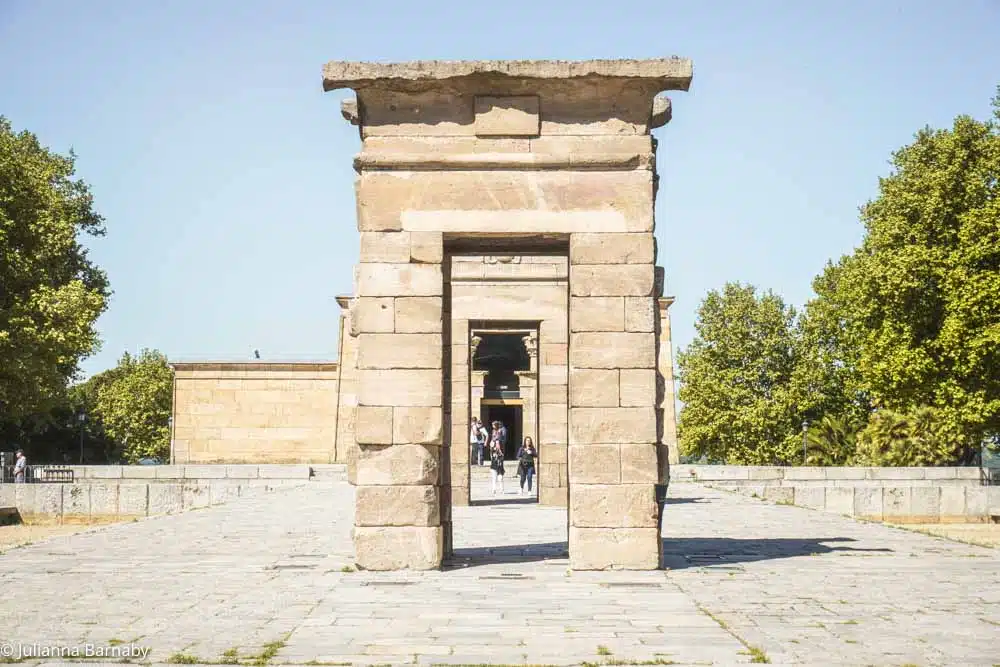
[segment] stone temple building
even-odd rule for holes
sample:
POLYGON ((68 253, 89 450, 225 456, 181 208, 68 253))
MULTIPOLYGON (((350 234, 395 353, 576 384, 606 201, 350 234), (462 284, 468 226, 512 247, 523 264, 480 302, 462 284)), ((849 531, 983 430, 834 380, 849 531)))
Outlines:
POLYGON ((669 316, 653 231, 657 182, 655 129, 670 121, 671 105, 661 92, 688 89, 693 74, 690 60, 670 58, 647 60, 422 62, 393 64, 332 61, 323 70, 324 90, 354 89, 356 96, 341 103, 342 116, 360 130, 361 150, 354 159, 360 241, 353 294, 336 298, 342 310, 338 360, 310 363, 176 363, 172 455, 175 463, 274 462, 346 463, 356 494, 354 542, 358 566, 369 569, 434 568, 451 552, 451 506, 470 502, 469 417, 508 424, 513 445, 529 434, 538 445, 539 503, 568 506, 570 563, 576 569, 651 569, 659 566, 660 538, 653 485, 667 481, 669 464, 677 460, 669 316))

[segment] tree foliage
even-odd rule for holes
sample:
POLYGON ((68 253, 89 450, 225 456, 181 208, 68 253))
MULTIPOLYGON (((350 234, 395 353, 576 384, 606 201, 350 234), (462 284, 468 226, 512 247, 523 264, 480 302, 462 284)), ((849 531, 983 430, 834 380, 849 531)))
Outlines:
POLYGON ((169 459, 170 443, 170 419, 172 402, 173 372, 163 354, 157 351, 145 350, 137 358, 125 353, 117 366, 95 382, 94 411, 109 436, 120 445, 123 458, 131 464, 148 457, 163 460, 169 459))
POLYGON ((679 377, 682 382, 678 397, 685 403, 678 426, 680 444, 685 455, 725 461, 731 464, 757 465, 786 463, 801 455, 801 408, 793 381, 798 355, 795 339, 795 312, 773 293, 758 294, 754 287, 728 282, 721 292, 711 291, 699 307, 695 341, 678 356, 679 377))
POLYGON ((56 401, 77 372, 80 360, 96 351, 100 345, 94 322, 105 311, 110 293, 106 275, 94 265, 80 241, 80 236, 101 236, 105 232, 102 218, 94 210, 90 188, 81 180, 73 180, 75 155, 60 156, 41 146, 36 137, 27 131, 15 133, 9 121, 0 115, 0 413, 6 421, 16 421, 56 401))

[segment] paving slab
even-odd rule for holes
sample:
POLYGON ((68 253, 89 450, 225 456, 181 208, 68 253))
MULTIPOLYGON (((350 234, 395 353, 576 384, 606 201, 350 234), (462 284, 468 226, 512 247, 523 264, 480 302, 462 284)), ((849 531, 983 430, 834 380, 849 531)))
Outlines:
MULTIPOLYGON (((687 484, 673 484, 664 524, 665 572, 569 572, 565 510, 504 498, 496 504, 454 508, 456 557, 441 572, 354 572, 350 536, 353 490, 339 482, 314 482, 220 505, 52 538, 0 554, 1 608, 6 646, 119 646, 126 642, 150 651, 145 661, 191 660, 219 663, 229 651, 249 660, 271 648, 271 664, 340 663, 363 664, 744 664, 766 655, 774 665, 993 665, 1000 661, 1000 551, 687 484)), ((25 662, 59 663, 35 656, 25 662)), ((473 490, 478 497, 489 497, 487 488, 473 490)))

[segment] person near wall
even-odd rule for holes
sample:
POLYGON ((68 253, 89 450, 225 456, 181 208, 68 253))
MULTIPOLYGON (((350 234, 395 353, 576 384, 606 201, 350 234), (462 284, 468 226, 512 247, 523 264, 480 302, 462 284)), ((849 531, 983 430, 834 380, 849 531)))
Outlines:
POLYGON ((16 461, 13 469, 14 483, 25 483, 27 470, 27 460, 24 453, 20 448, 16 452, 16 461))
POLYGON ((529 495, 532 491, 533 479, 535 472, 535 461, 537 454, 531 437, 527 435, 517 453, 518 462, 518 474, 520 481, 520 495, 524 494, 526 485, 529 495))
POLYGON ((498 489, 501 495, 505 492, 503 484, 504 476, 504 452, 500 443, 498 431, 494 431, 494 435, 490 444, 491 470, 492 494, 496 496, 498 489))

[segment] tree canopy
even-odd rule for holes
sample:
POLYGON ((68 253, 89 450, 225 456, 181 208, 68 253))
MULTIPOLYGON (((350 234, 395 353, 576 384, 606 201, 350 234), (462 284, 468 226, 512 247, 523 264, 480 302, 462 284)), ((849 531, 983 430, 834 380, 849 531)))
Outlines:
POLYGON ((100 342, 94 323, 107 307, 110 291, 106 275, 90 259, 80 237, 104 235, 104 219, 95 212, 89 186, 74 177, 75 155, 61 156, 43 147, 31 132, 15 133, 10 122, 0 115, 0 412, 5 420, 18 420, 46 408, 77 374, 79 361, 98 350, 100 342))

